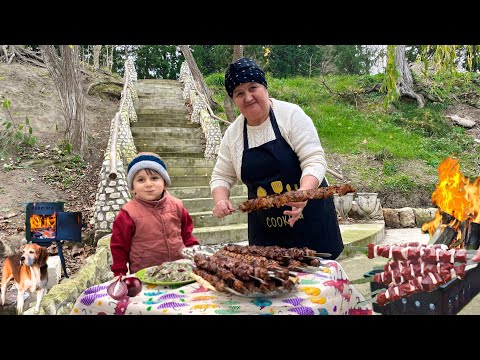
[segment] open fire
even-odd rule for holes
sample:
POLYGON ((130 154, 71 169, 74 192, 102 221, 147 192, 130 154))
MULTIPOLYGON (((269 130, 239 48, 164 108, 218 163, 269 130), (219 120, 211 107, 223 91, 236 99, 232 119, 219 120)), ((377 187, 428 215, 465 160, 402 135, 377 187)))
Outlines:
POLYGON ((422 231, 429 233, 432 240, 437 234, 438 236, 432 241, 436 244, 444 244, 449 246, 449 248, 457 248, 478 249, 480 237, 480 177, 477 177, 472 183, 466 176, 465 178, 459 169, 460 165, 457 159, 450 157, 441 162, 438 167, 439 181, 432 195, 432 202, 439 207, 434 218, 431 222, 422 225, 422 231))
POLYGON ((56 220, 57 216, 55 211, 52 215, 42 215, 32 214, 30 217, 30 229, 32 238, 37 239, 48 239, 55 240, 56 236, 56 220))

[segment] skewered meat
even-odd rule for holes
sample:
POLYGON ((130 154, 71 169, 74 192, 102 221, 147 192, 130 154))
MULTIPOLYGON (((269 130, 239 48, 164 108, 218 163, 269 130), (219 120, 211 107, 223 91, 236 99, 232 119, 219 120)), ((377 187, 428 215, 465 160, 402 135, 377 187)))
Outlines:
POLYGON ((342 196, 348 193, 355 192, 355 188, 348 184, 338 185, 306 190, 299 190, 286 192, 282 194, 269 195, 264 197, 256 197, 258 198, 248 200, 239 205, 239 211, 247 212, 275 207, 279 208, 291 202, 303 202, 310 199, 324 199, 331 196, 336 193, 342 196))
POLYGON ((380 305, 384 305, 395 300, 423 291, 432 291, 436 289, 441 285, 457 277, 461 279, 465 277, 465 269, 467 261, 467 255, 466 251, 462 249, 458 250, 453 249, 449 250, 446 245, 423 245, 416 243, 410 243, 406 245, 397 245, 385 246, 370 244, 368 246, 368 257, 372 258, 380 256, 393 259, 384 266, 384 272, 374 275, 373 280, 378 283, 388 284, 387 289, 376 296, 376 302, 380 305))
POLYGON ((289 268, 302 271, 314 260, 319 262, 318 258, 311 259, 316 252, 307 248, 296 248, 288 249, 275 246, 266 247, 254 246, 227 245, 213 255, 195 254, 193 258, 196 266, 195 273, 208 281, 203 275, 207 276, 216 283, 212 285, 217 289, 222 287, 224 292, 233 290, 242 294, 255 293, 270 293, 280 288, 289 291, 294 288, 295 282, 291 280, 289 268), (304 259, 303 262, 294 258, 304 259))
POLYGON ((424 276, 429 273, 436 273, 449 280, 454 277, 464 278, 465 274, 465 265, 455 266, 449 263, 444 263, 438 262, 437 264, 423 263, 411 263, 405 262, 409 265, 404 266, 402 265, 398 266, 392 270, 387 270, 381 273, 374 274, 373 281, 378 283, 387 284, 393 283, 395 286, 406 281, 411 280, 419 276, 424 276))
POLYGON ((368 244, 368 258, 372 259, 379 256, 393 259, 394 260, 407 260, 420 262, 421 261, 435 264, 438 262, 447 262, 452 263, 457 262, 462 263, 466 263, 467 259, 467 252, 463 249, 456 249, 446 250, 446 245, 440 244, 414 247, 391 245, 393 246, 383 245, 368 244))

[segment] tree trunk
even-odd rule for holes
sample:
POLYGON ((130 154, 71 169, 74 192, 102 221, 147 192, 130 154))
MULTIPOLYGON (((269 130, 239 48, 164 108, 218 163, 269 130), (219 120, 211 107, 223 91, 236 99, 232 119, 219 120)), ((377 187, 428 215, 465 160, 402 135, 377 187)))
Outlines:
POLYGON ((78 45, 59 45, 60 58, 57 55, 57 51, 53 45, 40 45, 46 66, 49 72, 52 77, 59 94, 66 123, 65 138, 71 144, 74 153, 84 156, 87 146, 87 141, 85 121, 84 106, 83 86, 82 86, 79 60, 80 50, 78 45))
POLYGON ((94 67, 95 70, 98 70, 100 66, 100 62, 99 62, 102 45, 94 45, 93 49, 94 67))
MULTIPOLYGON (((236 118, 234 110, 234 103, 231 97, 227 95, 226 94, 224 101, 224 108, 227 118, 228 122, 233 122, 236 118)), ((234 45, 233 54, 233 61, 231 62, 234 62, 242 57, 243 57, 244 47, 244 45, 234 45)))
POLYGON ((406 45, 397 45, 395 51, 395 56, 396 66, 399 76, 397 82, 397 90, 400 96, 407 96, 416 100, 419 108, 423 108, 424 104, 424 100, 422 95, 416 93, 413 89, 413 79, 405 54, 406 45))
POLYGON ((109 68, 108 66, 109 71, 112 71, 113 65, 113 60, 115 45, 112 45, 111 51, 110 53, 111 55, 110 54, 109 68))
POLYGON ((200 71, 190 50, 188 45, 179 45, 180 48, 189 67, 198 90, 205 96, 207 102, 211 109, 215 109, 216 105, 212 98, 209 90, 200 71))

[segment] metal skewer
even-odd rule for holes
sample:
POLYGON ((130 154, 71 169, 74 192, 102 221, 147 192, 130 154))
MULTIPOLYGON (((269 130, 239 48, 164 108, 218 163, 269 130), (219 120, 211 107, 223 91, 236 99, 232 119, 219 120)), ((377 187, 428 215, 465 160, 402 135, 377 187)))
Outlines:
POLYGON ((316 252, 315 255, 316 256, 323 258, 326 257, 332 257, 332 254, 330 253, 316 252))
POLYGON ((266 285, 267 284, 264 280, 259 278, 252 275, 249 275, 249 277, 260 282, 261 283, 266 285))

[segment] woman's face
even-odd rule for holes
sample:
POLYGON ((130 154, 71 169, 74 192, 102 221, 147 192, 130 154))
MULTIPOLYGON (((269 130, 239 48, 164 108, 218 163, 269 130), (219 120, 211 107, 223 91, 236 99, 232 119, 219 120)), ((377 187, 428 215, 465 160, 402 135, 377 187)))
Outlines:
POLYGON ((153 170, 149 169, 142 169, 135 174, 133 181, 133 191, 136 196, 144 200, 158 200, 160 199, 165 188, 165 184, 164 180, 160 174, 153 170))
POLYGON ((238 109, 248 121, 248 125, 259 125, 267 119, 269 112, 270 105, 268 91, 263 85, 255 82, 248 82, 236 86, 233 92, 233 100, 238 109))

